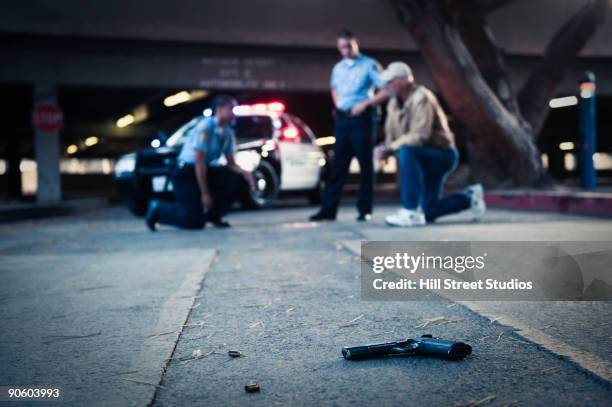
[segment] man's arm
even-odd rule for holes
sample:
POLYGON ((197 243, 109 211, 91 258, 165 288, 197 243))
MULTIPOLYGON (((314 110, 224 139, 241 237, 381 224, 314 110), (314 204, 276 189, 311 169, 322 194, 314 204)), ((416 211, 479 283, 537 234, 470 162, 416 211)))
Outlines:
POLYGON ((195 170, 197 182, 200 190, 201 198, 203 206, 208 209, 212 209, 213 201, 208 189, 207 176, 206 153, 197 149, 196 151, 195 170))
POLYGON ((355 116, 361 114, 369 107, 373 107, 383 103, 389 99, 391 95, 387 88, 383 87, 374 95, 368 99, 354 105, 351 109, 351 114, 355 116))
POLYGON ((338 84, 338 79, 336 74, 338 65, 335 65, 331 73, 329 85, 330 87, 331 95, 334 106, 334 108, 338 108, 338 97, 337 93, 336 88, 338 84))
POLYGON ((228 168, 233 171, 243 176, 249 185, 251 189, 255 190, 255 186, 254 179, 252 173, 242 169, 235 161, 234 154, 227 154, 226 157, 228 164, 228 168))
POLYGON ((331 91, 331 96, 335 107, 337 108, 338 104, 338 100, 336 91, 333 88, 331 91))
POLYGON ((368 73, 371 82, 378 90, 373 96, 366 100, 355 105, 351 109, 351 114, 356 116, 362 114, 367 108, 379 105, 387 101, 391 95, 388 89, 384 85, 380 77, 382 70, 382 66, 378 62, 374 61, 369 68, 368 73))

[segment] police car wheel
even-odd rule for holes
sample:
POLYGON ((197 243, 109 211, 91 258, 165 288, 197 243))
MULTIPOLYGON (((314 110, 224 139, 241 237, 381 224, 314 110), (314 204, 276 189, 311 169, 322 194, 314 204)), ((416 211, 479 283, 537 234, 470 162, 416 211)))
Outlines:
POLYGON ((251 192, 248 198, 242 203, 242 207, 248 209, 269 207, 277 198, 279 194, 280 184, 278 176, 272 165, 265 161, 261 161, 258 167, 253 172, 256 190, 251 192))

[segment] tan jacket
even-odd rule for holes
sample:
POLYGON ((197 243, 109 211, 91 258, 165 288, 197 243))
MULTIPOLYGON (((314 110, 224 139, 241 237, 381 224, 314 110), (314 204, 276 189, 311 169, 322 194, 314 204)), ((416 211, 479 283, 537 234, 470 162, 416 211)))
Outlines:
POLYGON ((455 147, 454 136, 449 127, 447 118, 436 97, 432 92, 423 86, 417 85, 401 107, 396 97, 391 98, 387 106, 387 115, 385 124, 386 140, 386 145, 394 150, 404 146, 418 146, 440 148, 450 148, 455 147))

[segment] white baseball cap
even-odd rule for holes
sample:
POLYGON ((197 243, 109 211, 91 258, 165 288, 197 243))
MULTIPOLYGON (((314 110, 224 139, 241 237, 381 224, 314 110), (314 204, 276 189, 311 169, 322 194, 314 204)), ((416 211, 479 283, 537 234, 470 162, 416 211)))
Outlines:
POLYGON ((390 63, 386 69, 380 74, 380 78, 383 83, 386 84, 396 78, 401 77, 408 77, 412 78, 413 76, 411 68, 407 64, 403 62, 394 62, 390 63))

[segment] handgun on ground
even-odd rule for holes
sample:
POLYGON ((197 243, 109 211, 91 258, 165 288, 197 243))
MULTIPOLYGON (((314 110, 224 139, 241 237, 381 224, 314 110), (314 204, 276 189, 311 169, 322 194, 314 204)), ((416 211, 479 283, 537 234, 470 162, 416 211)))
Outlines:
POLYGON ((458 342, 436 338, 431 335, 424 335, 417 339, 408 339, 387 343, 366 345, 351 347, 344 347, 341 352, 346 360, 359 360, 363 359, 381 357, 389 355, 404 355, 431 356, 455 360, 463 359, 467 355, 471 354, 472 350, 471 346, 462 342, 458 342))

